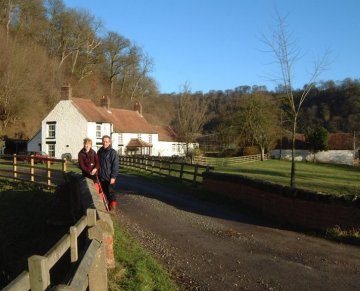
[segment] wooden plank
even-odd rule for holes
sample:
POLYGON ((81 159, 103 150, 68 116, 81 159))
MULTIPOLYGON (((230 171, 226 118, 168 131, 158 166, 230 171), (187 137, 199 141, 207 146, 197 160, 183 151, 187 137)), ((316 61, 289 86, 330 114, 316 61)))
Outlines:
POLYGON ((69 234, 65 234, 46 254, 44 255, 47 257, 48 261, 49 268, 51 269, 57 262, 66 252, 70 247, 70 236, 69 234))
POLYGON ((73 278, 71 282, 70 287, 75 289, 76 290, 87 290, 87 288, 89 284, 89 280, 88 275, 93 263, 96 256, 96 251, 100 248, 101 244, 101 243, 94 239, 90 244, 73 278))
POLYGON ((2 291, 25 291, 30 290, 30 285, 29 272, 25 271, 24 271, 19 275, 9 284, 2 289, 2 291))
POLYGON ((76 227, 78 231, 78 235, 80 235, 87 226, 87 216, 85 215, 83 216, 78 220, 74 226, 76 227))

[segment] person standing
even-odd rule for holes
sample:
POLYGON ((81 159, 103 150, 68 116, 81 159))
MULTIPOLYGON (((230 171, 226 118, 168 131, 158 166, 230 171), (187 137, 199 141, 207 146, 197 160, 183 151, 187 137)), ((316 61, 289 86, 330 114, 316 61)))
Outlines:
POLYGON ((116 208, 117 204, 116 198, 114 194, 110 193, 110 185, 114 185, 118 174, 119 162, 117 152, 112 148, 111 143, 111 137, 105 134, 102 138, 102 144, 103 146, 99 149, 97 153, 99 158, 100 167, 99 174, 99 178, 103 192, 105 194, 109 204, 109 209, 111 210, 116 208))
POLYGON ((85 138, 83 141, 83 147, 78 154, 78 160, 79 166, 82 171, 83 176, 91 179, 96 182, 96 176, 97 172, 99 169, 99 161, 98 157, 96 153, 92 148, 92 140, 89 138, 85 138))

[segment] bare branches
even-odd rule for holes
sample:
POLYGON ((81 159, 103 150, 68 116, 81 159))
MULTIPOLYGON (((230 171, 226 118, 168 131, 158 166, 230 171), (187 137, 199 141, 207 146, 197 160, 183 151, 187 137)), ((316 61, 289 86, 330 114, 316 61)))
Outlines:
POLYGON ((264 37, 263 41, 270 49, 273 54, 275 59, 279 66, 280 75, 283 85, 286 104, 285 104, 288 109, 292 120, 292 160, 291 179, 290 183, 291 187, 295 187, 295 161, 294 157, 295 153, 295 136, 297 128, 297 123, 300 110, 310 91, 314 86, 316 81, 328 64, 328 53, 327 53, 315 63, 314 68, 309 81, 298 98, 294 96, 292 84, 294 79, 294 64, 300 59, 300 51, 296 47, 295 42, 292 41, 291 36, 287 31, 285 18, 281 17, 277 10, 276 12, 276 20, 277 24, 275 29, 271 33, 271 38, 264 37))
POLYGON ((184 140, 188 144, 195 141, 196 135, 200 134, 204 125, 208 118, 206 113, 207 113, 209 102, 203 95, 192 95, 189 86, 186 82, 183 86, 182 92, 178 98, 176 112, 177 116, 175 122, 175 126, 176 130, 184 140))

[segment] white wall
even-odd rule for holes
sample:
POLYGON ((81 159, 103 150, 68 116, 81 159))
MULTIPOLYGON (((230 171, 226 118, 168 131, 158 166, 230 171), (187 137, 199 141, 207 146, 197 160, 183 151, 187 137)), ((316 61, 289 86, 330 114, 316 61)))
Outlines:
POLYGON ((92 148, 96 151, 101 147, 102 143, 102 136, 107 135, 111 136, 112 126, 112 124, 110 123, 101 123, 101 133, 100 138, 96 138, 96 127, 97 123, 95 122, 88 122, 87 125, 87 137, 93 140, 93 144, 92 148))
POLYGON ((63 153, 70 153, 73 159, 77 159, 78 153, 83 146, 83 139, 88 135, 87 121, 79 112, 70 100, 61 100, 42 122, 42 150, 48 154, 48 147, 46 142, 51 141, 56 143, 55 150, 55 158, 61 158, 63 153), (47 122, 52 122, 56 121, 56 134, 55 139, 47 138, 47 122))
POLYGON ((42 134, 41 128, 35 135, 27 144, 27 150, 30 151, 44 151, 41 148, 41 132, 42 134))
MULTIPOLYGON (((161 156, 172 156, 174 155, 179 156, 185 156, 186 152, 186 143, 182 142, 175 142, 159 141, 157 145, 156 152, 154 155, 161 156)), ((192 144, 189 144, 189 150, 193 150, 194 148, 194 144, 190 143, 192 144)))
MULTIPOLYGON (((327 151, 324 151, 316 153, 315 158, 317 162, 326 163, 342 164, 353 165, 354 157, 352 150, 331 150, 327 151)), ((306 150, 295 150, 295 161, 306 161, 313 162, 313 154, 306 150)), ((291 150, 282 150, 282 159, 291 160, 291 150)), ((273 150, 270 155, 275 158, 280 158, 280 150, 273 150)))

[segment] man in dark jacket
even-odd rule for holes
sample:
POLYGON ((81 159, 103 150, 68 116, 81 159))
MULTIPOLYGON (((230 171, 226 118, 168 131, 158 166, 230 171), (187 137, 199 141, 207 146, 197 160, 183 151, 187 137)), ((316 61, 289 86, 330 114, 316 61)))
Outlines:
POLYGON ((118 173, 119 164, 118 155, 116 151, 111 147, 111 137, 106 135, 102 137, 102 142, 103 146, 98 150, 98 155, 100 166, 99 176, 102 189, 107 198, 109 205, 110 210, 115 209, 117 204, 115 195, 110 192, 110 186, 115 184, 118 173))

